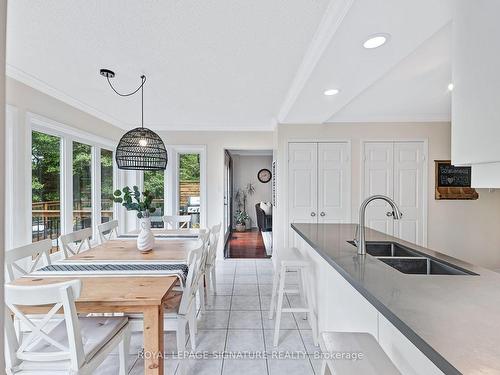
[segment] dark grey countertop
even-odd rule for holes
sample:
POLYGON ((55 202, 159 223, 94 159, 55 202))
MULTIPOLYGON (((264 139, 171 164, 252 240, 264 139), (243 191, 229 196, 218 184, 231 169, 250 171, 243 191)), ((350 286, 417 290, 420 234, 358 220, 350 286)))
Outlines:
POLYGON ((366 241, 392 241, 400 243, 437 259, 442 260, 478 274, 477 276, 447 275, 415 275, 403 274, 370 255, 358 256, 356 248, 346 241, 354 239, 356 224, 292 224, 292 228, 418 348, 446 374, 500 374, 500 274, 459 260, 429 249, 418 246, 367 228, 366 233, 366 241))

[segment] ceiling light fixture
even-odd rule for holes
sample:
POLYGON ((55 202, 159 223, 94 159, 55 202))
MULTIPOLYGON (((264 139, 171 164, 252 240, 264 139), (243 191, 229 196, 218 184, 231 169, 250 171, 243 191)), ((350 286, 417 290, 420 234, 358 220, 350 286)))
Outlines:
POLYGON ((449 83, 447 87, 448 91, 453 91, 454 87, 454 84, 453 83, 449 83))
POLYGON ((329 90, 325 90, 324 93, 325 96, 332 96, 336 95, 341 91, 338 89, 327 89, 329 90))
POLYGON ((376 34, 371 36, 363 43, 363 47, 367 49, 374 49, 380 47, 386 43, 389 39, 389 35, 387 34, 376 34))
POLYGON ((137 89, 129 93, 123 94, 118 92, 111 83, 110 78, 115 78, 115 73, 108 69, 101 69, 100 74, 106 78, 110 86, 115 93, 122 97, 127 97, 136 93, 141 89, 141 126, 133 129, 125 133, 120 140, 115 153, 115 159, 119 169, 132 170, 165 170, 168 162, 168 155, 163 141, 156 133, 151 130, 144 127, 144 99, 143 90, 146 79, 145 75, 141 75, 141 84, 137 89))

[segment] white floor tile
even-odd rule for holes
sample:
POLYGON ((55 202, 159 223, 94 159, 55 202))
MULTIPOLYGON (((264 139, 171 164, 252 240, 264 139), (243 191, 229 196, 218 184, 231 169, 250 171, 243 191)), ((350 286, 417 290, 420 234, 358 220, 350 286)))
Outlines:
POLYGON ((179 361, 179 365, 177 369, 176 375, 220 375, 222 370, 222 359, 184 359, 179 361))
POLYGON ((245 310, 249 311, 256 310, 260 310, 261 308, 260 300, 259 296, 234 296, 232 297, 231 306, 231 310, 245 310))
MULTIPOLYGON (((282 313, 281 317, 280 328, 281 329, 296 329, 298 328, 294 318, 293 317, 292 313, 282 313)), ((274 319, 270 320, 268 318, 268 314, 264 313, 263 316, 263 323, 264 329, 274 329, 275 323, 276 314, 274 314, 274 319)))
POLYGON ((261 284, 268 284, 272 285, 273 281, 273 274, 271 273, 269 274, 258 274, 258 283, 261 284))
MULTIPOLYGON (((322 375, 321 372, 321 370, 322 360, 317 357, 311 356, 309 358, 313 368, 315 375, 322 375)), ((327 368, 326 374, 331 375, 328 369, 327 368)))
POLYGON ((257 285, 255 284, 239 284, 235 283, 234 286, 233 295, 241 295, 239 296, 246 295, 251 295, 258 296, 259 294, 259 290, 257 285))
POLYGON ((270 375, 314 375, 314 373, 310 362, 308 358, 304 359, 288 360, 274 359, 270 359, 268 362, 270 375))
POLYGON ((265 330, 264 333, 266 349, 269 352, 275 351, 284 352, 300 352, 306 355, 306 349, 303 343, 300 335, 298 330, 280 330, 280 334, 277 348, 273 346, 274 330, 265 330))
MULTIPOLYGON (((95 375, 119 374, 119 355, 110 354, 104 361, 93 373, 95 375)), ((128 358, 128 370, 130 371, 134 364, 137 359, 137 355, 130 355, 128 358)))
POLYGON ((262 352, 265 350, 263 334, 262 330, 229 330, 227 340, 226 351, 231 352, 241 352, 245 351, 250 352, 260 351, 262 352))
MULTIPOLYGON (((261 295, 260 300, 261 298, 261 310, 265 310, 269 311, 270 307, 271 300, 271 296, 269 295, 264 295, 266 296, 261 295)), ((290 306, 287 299, 284 299, 283 302, 283 308, 290 307, 290 306)))
POLYGON ((233 284, 227 284, 217 283, 216 287, 216 291, 215 291, 211 288, 207 288, 207 294, 210 295, 224 295, 228 296, 232 295, 233 289, 233 284))
POLYGON ((319 347, 320 346, 315 346, 314 343, 312 334, 312 330, 300 330, 300 332, 301 336, 306 348, 307 353, 309 354, 320 353, 321 351, 319 347))
POLYGON ((198 329, 226 329, 228 325, 229 319, 229 311, 207 311, 198 315, 198 329))
MULTIPOLYGON (((205 352, 219 352, 223 351, 225 347, 226 338, 227 330, 198 330, 198 334, 196 336, 196 353, 205 352)), ((190 342, 188 342, 187 349, 191 350, 190 342)))
POLYGON ((260 359, 228 359, 224 361, 222 375, 232 375, 236 374, 247 375, 267 375, 267 367, 266 360, 260 359))
POLYGON ((229 329, 262 329, 262 325, 261 312, 259 311, 231 311, 229 323, 229 329))
POLYGON ((261 296, 271 296, 272 294, 272 284, 259 284, 259 291, 261 296))
POLYGON ((234 273, 216 273, 216 283, 219 284, 233 284, 234 280, 234 273))
POLYGON ((230 296, 218 295, 207 295, 205 300, 206 302, 206 310, 229 310, 231 306, 231 301, 232 297, 230 296))
POLYGON ((256 274, 246 274, 244 275, 236 274, 234 281, 235 283, 240 284, 252 284, 256 285, 258 283, 256 274))
POLYGON ((309 319, 304 319, 306 315, 305 313, 293 313, 294 316, 298 327, 302 330, 310 330, 311 328, 309 319))
MULTIPOLYGON (((171 358, 168 358, 164 360, 164 373, 167 374, 174 374, 178 366, 179 362, 179 360, 171 358)), ((144 373, 144 362, 142 359, 138 359, 135 364, 131 370, 129 374, 132 375, 143 375, 144 373)), ((105 373, 107 374, 102 374, 105 375, 110 375, 114 373, 105 373)))

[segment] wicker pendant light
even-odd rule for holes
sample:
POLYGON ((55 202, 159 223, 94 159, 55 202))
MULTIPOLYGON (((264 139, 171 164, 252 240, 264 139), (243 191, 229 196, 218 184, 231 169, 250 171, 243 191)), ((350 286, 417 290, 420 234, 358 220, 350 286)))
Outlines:
POLYGON ((133 129, 124 134, 120 140, 115 153, 115 159, 119 169, 130 170, 165 170, 167 165, 168 159, 167 151, 163 141, 156 133, 149 129, 144 127, 144 111, 143 88, 147 78, 143 74, 141 77, 141 85, 133 92, 126 94, 119 93, 112 85, 110 81, 115 75, 111 70, 105 69, 101 69, 100 74, 107 78, 108 83, 115 93, 123 97, 132 95, 141 90, 141 126, 133 129))

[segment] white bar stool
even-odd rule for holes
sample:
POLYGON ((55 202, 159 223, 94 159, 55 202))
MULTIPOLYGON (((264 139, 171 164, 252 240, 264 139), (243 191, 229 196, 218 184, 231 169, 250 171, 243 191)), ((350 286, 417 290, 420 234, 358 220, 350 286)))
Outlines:
POLYGON ((276 318, 273 344, 278 347, 281 316, 283 312, 287 312, 306 313, 310 321, 313 336, 314 344, 317 345, 317 333, 316 318, 313 309, 311 296, 312 292, 311 272, 310 269, 311 263, 301 255, 297 248, 288 248, 280 250, 278 254, 278 265, 279 269, 275 270, 273 280, 273 287, 269 315, 269 319, 273 319, 274 313, 276 310, 276 318), (303 306, 297 307, 283 308, 284 293, 291 294, 300 295, 303 306), (286 276, 288 271, 297 271, 299 278, 299 282, 298 289, 285 289, 286 276), (276 306, 276 297, 278 298, 276 306))
POLYGON ((321 335, 321 347, 323 354, 323 358, 321 370, 321 375, 326 375, 326 369, 328 368, 331 374, 340 375, 348 374, 365 375, 379 374, 390 375, 399 375, 401 374, 373 336, 369 333, 349 332, 323 332, 321 335), (355 354, 358 358, 352 358, 355 354), (345 356, 350 355, 351 359, 345 356))

